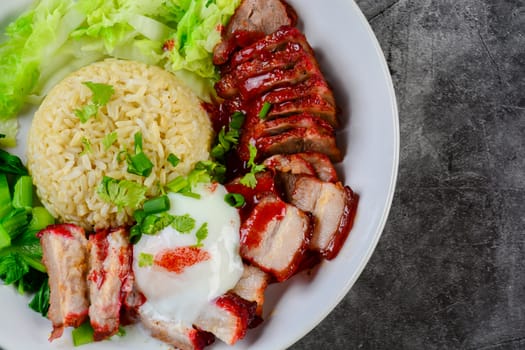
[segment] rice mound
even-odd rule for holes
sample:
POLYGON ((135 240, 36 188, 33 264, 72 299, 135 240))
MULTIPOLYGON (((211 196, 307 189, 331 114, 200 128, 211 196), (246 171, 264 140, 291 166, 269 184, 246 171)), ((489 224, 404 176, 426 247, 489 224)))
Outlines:
POLYGON ((69 75, 51 90, 35 114, 29 133, 27 152, 28 167, 41 202, 61 222, 75 223, 89 230, 132 224, 133 209, 127 208, 118 209, 116 205, 103 201, 97 193, 97 189, 104 176, 134 181, 148 187, 147 198, 160 194, 160 187, 178 176, 187 174, 197 162, 209 158, 209 151, 213 133, 210 120, 199 99, 172 74, 157 67, 130 61, 109 59, 85 67, 69 75), (112 85, 115 91, 107 105, 100 108, 98 114, 82 124, 73 111, 92 102, 92 91, 82 83, 88 81, 112 85), (134 134, 141 131, 143 139, 143 151, 155 166, 148 178, 128 173, 126 161, 118 160, 120 151, 134 152, 134 134), (106 150, 103 145, 103 138, 111 132, 117 132, 117 141, 106 150), (166 160, 171 152, 181 160, 175 167, 166 160))

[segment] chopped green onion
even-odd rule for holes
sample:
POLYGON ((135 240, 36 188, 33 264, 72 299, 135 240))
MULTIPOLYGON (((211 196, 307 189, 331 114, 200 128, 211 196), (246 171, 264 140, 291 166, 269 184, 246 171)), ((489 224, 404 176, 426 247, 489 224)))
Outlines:
POLYGON ((245 118, 245 114, 241 112, 238 111, 234 113, 233 114, 229 125, 231 129, 234 129, 239 130, 242 126, 244 122, 245 118))
POLYGON ((18 208, 24 208, 29 209, 32 207, 33 199, 33 193, 32 180, 30 176, 25 175, 20 177, 17 181, 14 187, 13 199, 12 203, 13 207, 18 208))
POLYGON ((143 205, 143 210, 146 215, 158 213, 163 212, 169 210, 170 206, 170 202, 168 197, 167 195, 163 195, 163 196, 156 197, 145 201, 143 205))
POLYGON ((259 118, 261 119, 265 119, 267 116, 268 112, 269 112, 272 105, 268 102, 264 102, 264 103, 259 113, 259 118))
POLYGON ((242 194, 234 193, 229 193, 225 195, 224 199, 226 203, 233 207, 238 208, 242 207, 245 203, 245 199, 243 195, 242 194))
POLYGON ((174 167, 175 167, 180 163, 180 159, 175 155, 172 153, 170 153, 167 158, 168 162, 174 167))
POLYGON ((141 225, 142 233, 149 235, 155 235, 161 230, 170 225, 174 220, 174 216, 170 215, 166 213, 161 214, 163 215, 157 215, 153 214, 145 217, 141 225))
POLYGON ((189 186, 189 182, 186 178, 182 176, 178 176, 173 180, 167 183, 166 186, 169 191, 177 193, 178 192, 189 186))
POLYGON ((81 325, 73 330, 72 333, 73 343, 75 347, 78 346, 88 344, 94 342, 94 331, 89 321, 86 321, 81 325))
POLYGON ((143 142, 142 133, 140 132, 136 132, 134 135, 134 142, 135 146, 134 150, 136 154, 142 152, 143 150, 142 145, 143 147, 143 142))
POLYGON ((32 208, 32 217, 27 230, 33 230, 38 231, 43 229, 46 227, 55 223, 55 219, 44 207, 39 206, 32 208))
POLYGON ((141 224, 137 224, 135 225, 134 225, 130 228, 129 239, 132 244, 136 244, 141 239, 142 235, 142 229, 140 225, 141 224))
POLYGON ((127 171, 130 173, 146 177, 150 175, 152 171, 153 167, 153 163, 149 159, 143 152, 141 152, 131 156, 128 155, 127 160, 128 166, 127 171))
POLYGON ((138 266, 141 267, 148 267, 153 265, 154 257, 152 254, 142 252, 139 254, 138 261, 138 266))

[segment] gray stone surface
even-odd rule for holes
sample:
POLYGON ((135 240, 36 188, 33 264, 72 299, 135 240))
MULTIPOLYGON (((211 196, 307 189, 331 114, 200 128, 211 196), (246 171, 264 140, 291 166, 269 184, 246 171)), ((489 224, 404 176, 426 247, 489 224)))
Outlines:
POLYGON ((340 305, 316 328, 290 349, 525 349, 525 55, 525 0, 357 0, 380 41, 392 73, 400 108, 401 152, 398 185, 390 217, 378 247, 360 278, 340 305))

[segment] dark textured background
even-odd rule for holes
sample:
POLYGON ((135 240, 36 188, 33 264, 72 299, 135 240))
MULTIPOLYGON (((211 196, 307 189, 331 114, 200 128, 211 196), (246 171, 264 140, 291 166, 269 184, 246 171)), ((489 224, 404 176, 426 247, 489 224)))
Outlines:
POLYGON ((290 349, 525 349, 525 36, 525 0, 356 0, 372 26, 387 58, 396 90, 400 114, 401 146, 398 184, 389 220, 374 255, 357 282, 339 306, 315 329, 290 349))

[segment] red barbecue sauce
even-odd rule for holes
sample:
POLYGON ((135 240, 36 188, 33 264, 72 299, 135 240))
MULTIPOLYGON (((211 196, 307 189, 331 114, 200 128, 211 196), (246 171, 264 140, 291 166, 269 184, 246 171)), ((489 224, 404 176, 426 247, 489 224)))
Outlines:
POLYGON ((198 247, 187 246, 185 247, 181 247, 166 249, 157 254, 154 259, 154 264, 163 268, 171 272, 174 272, 178 274, 183 272, 186 268, 207 260, 211 258, 210 254, 206 251, 198 247))
POLYGON ((273 220, 281 220, 286 213, 286 203, 280 201, 266 203, 261 209, 261 206, 257 207, 253 210, 252 214, 248 219, 244 221, 241 227, 241 245, 249 249, 258 247, 260 244, 262 239, 262 235, 266 230, 267 225, 273 220))

